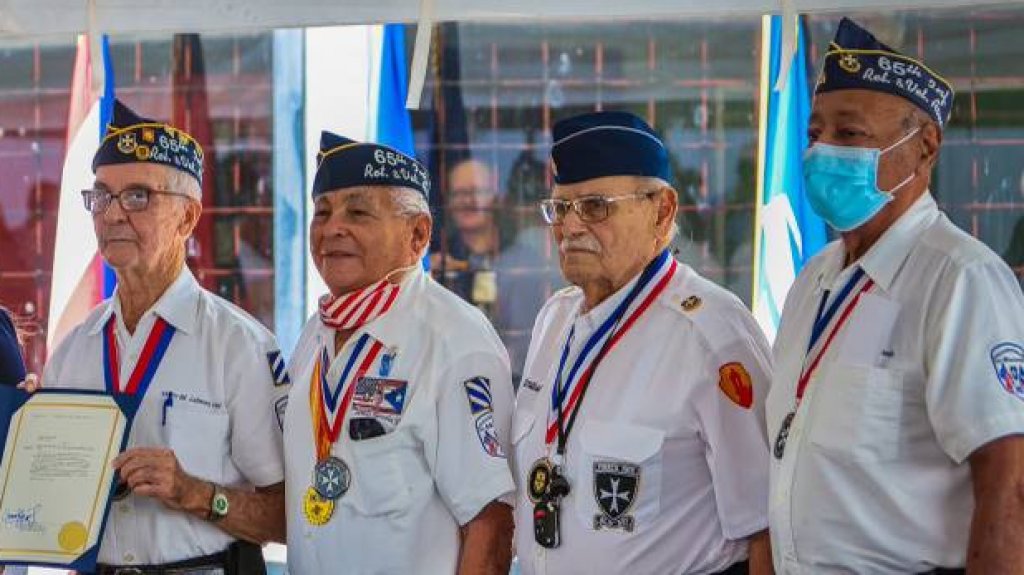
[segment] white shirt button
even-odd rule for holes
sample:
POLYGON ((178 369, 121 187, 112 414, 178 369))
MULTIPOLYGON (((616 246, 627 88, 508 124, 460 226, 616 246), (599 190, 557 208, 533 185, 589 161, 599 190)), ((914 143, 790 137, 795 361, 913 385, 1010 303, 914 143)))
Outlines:
POLYGON ((132 553, 128 552, 123 555, 123 559, 125 563, 131 563, 135 561, 135 557, 132 553))

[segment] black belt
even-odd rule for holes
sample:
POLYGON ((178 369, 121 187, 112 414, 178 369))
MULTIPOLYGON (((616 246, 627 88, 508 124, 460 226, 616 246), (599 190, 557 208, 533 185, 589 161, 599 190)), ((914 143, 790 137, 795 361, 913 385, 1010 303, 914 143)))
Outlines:
POLYGON ((94 575, 177 575, 190 570, 213 569, 218 568, 226 570, 227 552, 220 552, 215 554, 158 565, 118 565, 98 564, 94 575))
POLYGON ((925 572, 920 575, 966 575, 966 569, 962 568, 937 568, 930 571, 925 572))
POLYGON ((718 572, 713 575, 748 575, 749 571, 749 564, 747 560, 745 560, 734 564, 722 571, 718 572))

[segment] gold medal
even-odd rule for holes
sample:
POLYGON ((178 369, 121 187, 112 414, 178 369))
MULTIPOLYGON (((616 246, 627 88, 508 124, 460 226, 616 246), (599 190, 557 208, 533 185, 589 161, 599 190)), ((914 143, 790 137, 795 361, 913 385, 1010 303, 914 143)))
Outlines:
POLYGON ((538 503, 547 495, 551 480, 553 467, 551 461, 546 458, 541 458, 534 463, 527 477, 528 493, 529 498, 533 503, 538 503))
POLYGON ((329 522, 333 515, 335 508, 335 502, 331 500, 321 497, 313 487, 309 487, 307 490, 303 499, 303 512, 309 524, 313 526, 322 526, 329 522))

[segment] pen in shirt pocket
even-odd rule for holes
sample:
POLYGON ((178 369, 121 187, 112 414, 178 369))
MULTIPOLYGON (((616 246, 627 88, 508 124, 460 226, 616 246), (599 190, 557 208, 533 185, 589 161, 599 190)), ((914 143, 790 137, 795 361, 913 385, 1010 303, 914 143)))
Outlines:
POLYGON ((167 416, 168 411, 173 405, 174 392, 168 392, 163 403, 162 409, 162 413, 161 426, 166 426, 167 416))

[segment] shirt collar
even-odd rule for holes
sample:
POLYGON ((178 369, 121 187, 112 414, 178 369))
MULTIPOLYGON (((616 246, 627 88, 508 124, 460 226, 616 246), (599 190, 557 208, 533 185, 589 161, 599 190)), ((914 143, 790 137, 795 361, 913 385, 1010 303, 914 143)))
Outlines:
POLYGON ((366 332, 382 343, 393 348, 410 330, 409 313, 413 311, 415 303, 424 289, 428 278, 421 266, 417 266, 409 271, 401 281, 399 294, 392 309, 366 326, 366 332))
MULTIPOLYGON (((198 300, 201 288, 191 272, 186 265, 177 277, 156 302, 146 313, 154 312, 177 329, 176 330, 188 334, 194 330, 198 319, 198 300)), ((116 291, 104 304, 106 308, 91 326, 89 332, 92 336, 101 331, 112 314, 120 318, 121 314, 121 306, 116 291)))
POLYGON ((938 207, 930 192, 926 190, 905 213, 901 215, 857 263, 867 274, 870 278, 884 290, 888 291, 897 275, 923 231, 934 222, 939 215, 938 207))

